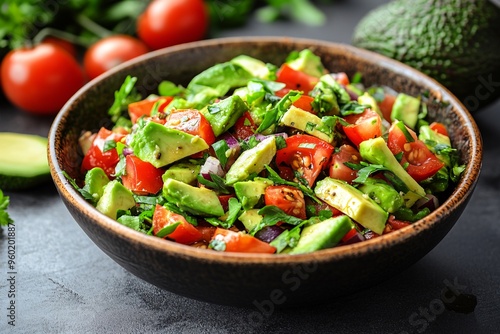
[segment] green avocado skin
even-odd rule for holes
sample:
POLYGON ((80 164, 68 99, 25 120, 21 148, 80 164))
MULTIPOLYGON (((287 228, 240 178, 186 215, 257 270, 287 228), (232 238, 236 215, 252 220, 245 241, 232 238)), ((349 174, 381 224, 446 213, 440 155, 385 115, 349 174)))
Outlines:
POLYGON ((500 97, 500 8, 488 0, 395 0, 370 12, 358 24, 353 35, 352 42, 355 46, 379 53, 402 62, 428 75, 441 83, 453 93, 473 112, 500 97))

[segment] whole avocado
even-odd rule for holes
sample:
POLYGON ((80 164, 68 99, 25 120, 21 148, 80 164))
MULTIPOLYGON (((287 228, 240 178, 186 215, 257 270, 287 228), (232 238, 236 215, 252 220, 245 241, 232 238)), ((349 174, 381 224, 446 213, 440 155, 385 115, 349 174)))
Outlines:
POLYGON ((352 41, 355 46, 379 53, 402 62, 428 75, 441 83, 457 96, 472 113, 500 97, 500 7, 487 0, 395 0, 374 10, 361 20, 355 29, 352 41))

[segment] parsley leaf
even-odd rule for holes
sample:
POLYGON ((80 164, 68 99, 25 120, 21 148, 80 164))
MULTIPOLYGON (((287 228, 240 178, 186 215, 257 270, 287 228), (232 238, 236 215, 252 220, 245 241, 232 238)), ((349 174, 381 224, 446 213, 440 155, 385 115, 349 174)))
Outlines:
POLYGON ((254 235, 263 228, 267 226, 271 226, 275 225, 279 222, 284 222, 293 225, 297 225, 303 222, 303 220, 299 218, 292 216, 288 215, 282 210, 275 206, 269 205, 260 209, 257 213, 263 216, 263 218, 250 232, 251 235, 254 235))
POLYGON ((315 196, 315 195, 313 190, 307 185, 306 186, 307 182, 306 180, 306 184, 289 181, 285 180, 278 175, 270 166, 266 165, 265 166, 265 167, 268 173, 268 178, 275 184, 284 185, 288 185, 293 186, 300 189, 304 194, 305 195, 309 197, 318 203, 322 202, 315 196))
POLYGON ((217 175, 212 173, 210 173, 210 178, 211 176, 212 181, 206 179, 201 175, 197 175, 197 179, 199 183, 208 187, 221 194, 230 194, 231 192, 230 187, 228 187, 225 183, 224 179, 217 175))
POLYGON ((85 200, 90 201, 90 202, 95 204, 96 200, 92 195, 90 192, 83 188, 79 187, 75 179, 71 178, 67 173, 68 172, 64 171, 62 173, 68 181, 73 187, 76 190, 80 193, 85 200))
POLYGON ((213 148, 217 158, 219 160, 222 167, 224 169, 226 165, 228 160, 227 152, 231 149, 230 148, 226 141, 222 139, 212 144, 212 148, 213 148))
POLYGON ((293 90, 289 92, 282 98, 279 101, 274 107, 267 111, 262 122, 257 129, 256 132, 259 133, 267 129, 278 122, 278 121, 282 116, 288 109, 292 103, 298 99, 301 95, 301 93, 293 90))
POLYGON ((111 120, 115 123, 125 123, 131 127, 131 122, 127 118, 128 105, 133 102, 139 101, 141 98, 140 94, 137 93, 134 88, 137 78, 135 77, 127 76, 125 80, 121 86, 119 90, 115 91, 115 98, 114 102, 110 108, 109 107, 108 113, 111 117, 111 120))
POLYGON ((214 226, 220 226, 224 228, 228 229, 233 226, 234 223, 239 216, 242 207, 241 203, 234 197, 229 199, 228 204, 229 206, 226 218, 223 220, 216 218, 213 217, 205 218, 205 220, 214 226))

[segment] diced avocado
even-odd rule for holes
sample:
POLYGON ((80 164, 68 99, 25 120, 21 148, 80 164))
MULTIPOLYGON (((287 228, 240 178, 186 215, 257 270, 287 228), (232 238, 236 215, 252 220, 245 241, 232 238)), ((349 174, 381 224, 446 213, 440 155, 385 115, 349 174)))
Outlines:
POLYGON ((251 231, 260 223, 263 218, 263 216, 259 214, 258 213, 259 209, 248 209, 250 210, 245 210, 238 218, 243 224, 245 228, 247 231, 251 231))
POLYGON ((236 182, 233 186, 237 197, 240 201, 242 205, 243 209, 247 210, 253 208, 259 201, 264 194, 267 187, 273 185, 273 182, 265 178, 256 177, 253 181, 244 181, 236 182))
POLYGON ((362 192, 370 197, 386 211, 392 213, 398 210, 404 203, 403 199, 399 193, 390 185, 382 179, 371 178, 367 178, 365 182, 357 188, 362 192))
POLYGON ((181 209, 196 215, 205 216, 214 216, 219 217, 224 215, 224 211, 216 193, 209 189, 192 186, 183 182, 173 179, 168 179, 164 181, 163 190, 163 195, 167 201, 178 206, 181 209))
POLYGON ((332 247, 339 243, 342 238, 353 228, 354 224, 348 216, 344 215, 341 216, 333 217, 312 225, 307 226, 303 228, 300 238, 296 246, 290 250, 289 254, 300 254, 313 252, 315 251, 332 247))
POLYGON ((329 133, 318 130, 318 128, 322 129, 321 128, 323 124, 322 119, 315 115, 300 108, 296 107, 292 105, 285 113, 280 120, 280 124, 283 125, 295 128, 330 143, 334 141, 333 131, 329 131, 329 133))
POLYGON ((316 110, 322 115, 339 115, 340 111, 340 106, 351 101, 349 94, 330 74, 327 74, 322 76, 310 94, 314 99, 313 105, 315 110, 316 110))
POLYGON ((376 202, 364 194, 360 191, 344 181, 327 177, 325 179, 318 181, 314 191, 316 196, 345 214, 366 228, 368 228, 378 234, 382 234, 389 214, 381 208, 376 202))
POLYGON ((47 138, 41 136, 7 132, 5 133, 0 133, 0 188, 3 190, 14 190, 25 189, 37 185, 50 179, 50 171, 47 158, 47 138))
POLYGON ((95 201, 97 201, 103 196, 104 188, 110 181, 108 177, 102 168, 98 167, 94 167, 85 174, 85 178, 84 182, 85 184, 83 188, 86 191, 91 194, 95 201))
POLYGON ((130 144, 136 156, 142 160, 150 163, 158 168, 169 164, 191 155, 205 150, 209 148, 206 142, 199 136, 194 136, 179 130, 166 127, 160 124, 153 122, 148 122, 144 127, 139 129, 132 137, 130 144))
POLYGON ((226 174, 226 184, 231 185, 239 181, 244 181, 253 173, 259 173, 271 162, 276 153, 276 142, 274 136, 269 136, 254 147, 245 151, 239 156, 226 174))
POLYGON ((383 120, 383 116, 381 111, 375 99, 368 93, 366 92, 362 95, 358 96, 358 103, 364 105, 369 105, 372 110, 375 111, 383 120))
POLYGON ((103 189, 103 193, 96 206, 96 209, 107 216, 113 219, 117 219, 117 214, 119 210, 127 210, 135 206, 135 201, 132 192, 124 186, 117 180, 113 180, 106 184, 103 189))
POLYGON ((326 71, 319 56, 315 55, 312 51, 308 49, 304 49, 298 53, 298 57, 293 59, 294 60, 287 61, 288 66, 289 66, 295 70, 303 72, 307 74, 318 78, 322 76, 326 71))
POLYGON ((240 55, 229 61, 232 63, 238 65, 250 73, 257 78, 268 80, 268 79, 272 79, 273 74, 265 63, 258 59, 245 55, 240 55))
POLYGON ((418 116, 420 105, 420 99, 403 93, 399 93, 396 98, 392 109, 391 116, 391 121, 398 120, 403 121, 404 124, 413 129, 415 129, 418 120, 418 116))
POLYGON ((164 183, 168 179, 173 179, 189 184, 193 185, 196 183, 197 177, 200 172, 201 167, 200 165, 187 162, 180 162, 170 166, 165 172, 162 176, 164 183))
POLYGON ((244 101, 237 95, 233 95, 225 99, 201 109, 200 111, 210 123, 216 137, 225 132, 236 123, 236 122, 248 108, 244 101))
POLYGON ((451 142, 448 136, 444 135, 432 130, 429 125, 422 125, 419 129, 419 139, 424 142, 429 149, 448 167, 450 167, 450 162, 449 155, 443 154, 438 154, 435 149, 435 145, 443 145, 451 147, 451 142), (432 145, 429 143, 433 143, 432 145))
POLYGON ((384 139, 380 137, 371 139, 361 142, 359 149, 362 158, 371 163, 381 165, 388 169, 396 175, 407 187, 409 191, 404 194, 403 198, 406 207, 410 207, 419 199, 425 197, 426 194, 424 189, 407 173, 397 160, 388 147, 384 139))
POLYGON ((364 94, 363 90, 359 88, 356 84, 348 84, 346 87, 346 89, 350 90, 352 92, 358 95, 358 97, 364 94))

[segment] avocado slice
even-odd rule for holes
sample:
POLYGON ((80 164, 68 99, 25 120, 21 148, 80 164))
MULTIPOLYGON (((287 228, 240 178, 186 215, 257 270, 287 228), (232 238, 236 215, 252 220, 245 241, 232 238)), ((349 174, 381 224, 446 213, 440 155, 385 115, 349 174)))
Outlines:
POLYGON ((282 117, 279 124, 295 128, 325 141, 331 144, 334 140, 333 130, 329 129, 329 133, 321 131, 320 130, 322 126, 325 126, 321 118, 300 108, 296 107, 292 105, 285 113, 282 117))
POLYGON ((254 77, 266 80, 272 79, 273 74, 268 66, 262 61, 258 59, 251 57, 247 55, 240 55, 230 60, 230 63, 236 64, 244 69, 248 72, 254 77))
POLYGON ((261 209, 248 209, 250 210, 245 210, 238 218, 238 220, 242 222, 246 230, 249 232, 253 230, 257 227, 263 218, 264 217, 257 212, 261 209))
POLYGON ((325 179, 318 181, 314 191, 316 196, 345 214, 363 226, 373 231, 378 234, 382 234, 389 214, 381 208, 376 202, 364 194, 360 191, 344 181, 327 177, 325 179))
POLYGON ((174 179, 188 184, 195 185, 197 177, 200 172, 201 167, 200 165, 187 162, 180 162, 172 165, 168 168, 162 176, 164 183, 168 179, 174 179))
POLYGON ((299 71, 318 78, 325 74, 326 71, 319 56, 315 55, 312 51, 308 49, 304 49, 298 53, 297 57, 287 62, 288 66, 297 71, 299 71))
POLYGON ((215 192, 209 189, 196 187, 174 179, 168 179, 164 182, 163 189, 163 195, 167 201, 178 206, 181 209, 196 215, 205 216, 212 216, 219 217, 224 215, 224 210, 215 192))
POLYGON ((139 129, 132 137, 130 145, 133 150, 135 155, 142 160, 150 163, 156 167, 159 168, 194 154, 205 150, 209 148, 208 144, 199 136, 194 136, 179 130, 166 127, 160 124, 153 122, 148 122, 145 126, 139 129))
POLYGON ((358 103, 364 105, 368 105, 374 111, 383 119, 384 119, 383 115, 374 97, 369 94, 370 93, 364 92, 362 95, 358 96, 358 103))
POLYGON ((231 127, 232 127, 248 108, 245 102, 237 95, 233 95, 221 101, 208 106, 200 110, 200 111, 210 123, 216 137, 227 131, 231 127))
POLYGON ((84 190, 91 194, 92 198, 97 201, 103 196, 104 188, 110 181, 108 177, 102 168, 98 167, 95 167, 85 173, 85 177, 83 190, 84 190))
POLYGON ((420 107, 420 99, 403 93, 399 93, 396 98, 392 109, 391 116, 391 121, 399 120, 409 127, 414 130, 418 120, 418 115, 420 107))
POLYGON ((47 138, 36 135, 32 135, 16 133, 5 132, 0 134, 0 188, 4 190, 17 190, 24 189, 35 186, 50 179, 50 171, 47 158, 47 138))
POLYGON ((241 203, 244 210, 252 209, 259 201, 264 194, 267 187, 273 185, 273 182, 265 178, 257 177, 251 181, 243 181, 237 182, 233 185, 235 192, 236 196, 241 203))
POLYGON ((403 206, 404 202, 400 194, 393 187, 383 180, 370 177, 365 180, 365 181, 362 185, 358 187, 359 190, 370 197, 386 211, 390 213, 393 213, 403 206))
POLYGON ((315 251, 332 247, 339 243, 342 238, 354 227, 352 220, 346 215, 339 216, 327 219, 315 224, 304 227, 301 233, 300 238, 296 246, 290 250, 289 254, 300 254, 313 252, 315 251))
POLYGON ((113 180, 106 184, 103 189, 103 193, 96 206, 96 209, 107 216, 113 219, 117 219, 117 214, 119 210, 127 210, 135 206, 136 202, 131 191, 124 186, 117 180, 113 180))
POLYGON ((269 136, 254 147, 243 152, 236 160, 232 166, 231 166, 226 175, 226 185, 232 185, 239 181, 244 181, 252 174, 261 172, 272 160, 276 153, 276 144, 274 136, 269 136))
POLYGON ((417 200, 426 196, 425 190, 407 173, 397 160, 388 147, 384 139, 380 137, 371 139, 361 142, 359 149, 360 154, 363 159, 371 163, 381 165, 393 172, 407 187, 409 191, 404 194, 403 199, 407 208, 411 207, 417 200))

